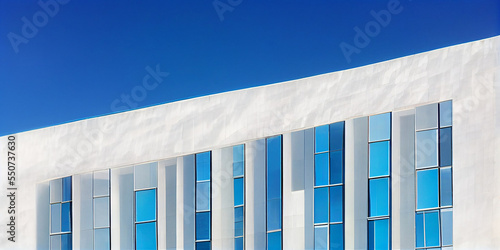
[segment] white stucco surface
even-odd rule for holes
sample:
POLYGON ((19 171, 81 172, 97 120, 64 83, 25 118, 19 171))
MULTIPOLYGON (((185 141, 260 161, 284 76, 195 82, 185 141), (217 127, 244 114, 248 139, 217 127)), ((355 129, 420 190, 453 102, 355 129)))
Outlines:
MULTIPOLYGON (((270 85, 218 94, 187 100, 25 132, 17 134, 17 198, 16 203, 17 243, 8 242, 5 230, 0 239, 0 249, 35 249, 37 228, 36 203, 37 184, 56 178, 103 169, 114 168, 167 159, 252 141, 273 135, 287 133, 326 124, 384 112, 408 110, 420 105, 453 99, 454 249, 500 249, 500 139, 500 36, 487 39, 440 49, 353 69, 270 85)), ((7 136, 0 137, 1 187, 6 193, 7 136)), ((5 195, 0 200, 0 225, 8 224, 8 201, 5 195)), ((188 224, 178 221, 177 246, 182 246, 188 224)), ((298 193, 286 201, 293 202, 305 199, 298 193)), ((183 194, 178 190, 176 200, 182 202, 183 194)), ((252 235, 246 245, 251 246, 255 243, 252 235)), ((294 211, 287 211, 286 216, 293 216, 294 211)), ((296 232, 284 230, 292 236, 296 232)), ((305 244, 302 237, 300 243, 305 244)))

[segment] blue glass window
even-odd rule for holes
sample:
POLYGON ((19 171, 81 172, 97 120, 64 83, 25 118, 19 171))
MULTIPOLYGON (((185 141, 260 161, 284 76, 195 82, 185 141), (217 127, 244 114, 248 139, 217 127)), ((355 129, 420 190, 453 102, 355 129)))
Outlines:
POLYGON ((109 197, 101 197, 97 198, 94 198, 94 228, 110 227, 109 226, 110 222, 109 213, 109 197))
POLYGON ((417 155, 416 160, 417 164, 417 168, 432 167, 438 165, 438 146, 437 148, 438 142, 437 131, 435 128, 434 130, 420 131, 416 133, 416 138, 417 140, 416 145, 417 149, 416 153, 417 155))
POLYGON ((440 123, 440 127, 449 126, 453 125, 452 124, 452 101, 447 101, 439 103, 439 111, 440 117, 439 119, 440 123))
POLYGON ((369 140, 372 141, 389 140, 391 136, 391 113, 386 113, 382 114, 376 115, 369 117, 369 140))
POLYGON ((319 154, 315 154, 315 186, 319 186, 328 185, 328 175, 329 177, 328 170, 329 166, 328 161, 329 153, 323 153, 319 154))
POLYGON ((453 128, 449 127, 448 128, 440 129, 439 133, 440 133, 439 145, 440 149, 439 148, 440 156, 440 166, 448 166, 452 165, 452 129, 453 128))
POLYGON ((335 151, 330 153, 330 184, 341 184, 343 181, 343 151, 335 151))
POLYGON ((244 248, 244 241, 243 237, 239 237, 241 238, 235 238, 235 250, 243 250, 244 248))
POLYGON ((427 170, 417 171, 417 209, 425 209, 439 207, 439 188, 438 169, 427 170))
POLYGON ((51 233, 57 233, 61 232, 61 203, 51 204, 51 233))
POLYGON ((314 191, 314 223, 327 223, 328 221, 329 206, 328 205, 328 187, 323 187, 325 188, 315 188, 314 191))
POLYGON ((416 237, 416 247, 424 247, 424 214, 422 213, 416 213, 415 219, 416 237))
POLYGON ((329 126, 327 125, 323 125, 325 126, 320 126, 315 128, 315 151, 316 153, 329 151, 329 126))
POLYGON ((431 212, 426 212, 424 213, 425 233, 425 239, 426 247, 436 247, 440 246, 440 240, 439 211, 435 211, 431 212))
POLYGON ((238 178, 234 179, 234 205, 236 206, 245 204, 244 203, 244 179, 242 178, 238 178))
POLYGON ((60 250, 61 248, 61 235, 51 235, 50 238, 50 249, 53 250, 60 250))
POLYGON ((68 250, 72 249, 72 234, 62 234, 61 237, 61 249, 64 250, 68 250))
POLYGON ((382 178, 378 179, 373 179, 369 180, 369 217, 384 216, 389 216, 389 178, 382 178))
POLYGON ((244 219, 243 207, 236 207, 234 211, 235 221, 235 236, 243 236, 243 217, 244 219))
POLYGON ((330 227, 330 250, 343 250, 344 248, 344 241, 343 243, 344 233, 343 224, 331 224, 330 227))
POLYGON ((281 233, 279 230, 278 232, 274 232, 270 233, 267 234, 268 238, 267 245, 268 246, 267 249, 270 250, 280 250, 282 249, 281 238, 281 233))
POLYGON ((416 110, 416 128, 417 130, 426 129, 437 128, 438 126, 438 105, 434 103, 435 104, 430 104, 422 106, 417 107, 416 110))
POLYGON ((210 240, 210 233, 211 225, 210 218, 210 212, 199 212, 201 213, 196 213, 196 240, 210 240))
POLYGON ((209 180, 204 182, 198 182, 196 185, 196 211, 201 211, 210 210, 210 184, 209 180))
POLYGON ((328 250, 328 225, 323 225, 325 226, 315 226, 314 238, 315 240, 315 250, 328 250))
POLYGON ((147 223, 144 223, 136 224, 136 249, 139 250, 147 250, 156 249, 156 222, 151 222, 147 223))
POLYGON ((342 222, 343 220, 343 186, 332 186, 334 187, 330 187, 330 221, 331 223, 342 222))
POLYGON ((344 148, 344 122, 338 122, 336 123, 330 124, 330 151, 334 151, 341 150, 344 148))
POLYGON ((389 219, 384 219, 380 220, 368 221, 369 233, 368 237, 369 239, 369 248, 367 249, 374 250, 381 250, 390 249, 389 234, 389 219))
POLYGON ((199 181, 203 181, 210 180, 210 173, 211 169, 210 164, 211 159, 210 152, 206 152, 202 153, 196 154, 196 172, 197 172, 196 176, 196 180, 199 181))
POLYGON ((98 229, 94 230, 94 249, 105 250, 109 250, 110 248, 110 233, 109 228, 101 228, 103 229, 98 229))
POLYGON ((442 168, 440 174, 440 182, 441 202, 441 206, 451 206, 452 204, 452 171, 451 167, 449 168, 442 168))
POLYGON ((382 141, 380 142, 370 143, 370 177, 384 176, 388 176, 390 172, 390 141, 382 141))
POLYGON ((233 147, 233 176, 235 177, 244 175, 244 145, 242 144, 243 145, 238 145, 233 147))
POLYGON ((196 245, 196 250, 209 250, 211 249, 211 245, 210 242, 197 242, 196 245))
POLYGON ((61 232, 71 232, 71 203, 62 203, 61 208, 61 232))
POLYGON ((136 191, 136 222, 140 222, 156 220, 156 189, 150 189, 148 190, 136 191))
POLYGON ((72 178, 70 177, 66 177, 62 179, 62 183, 63 187, 62 192, 62 202, 71 201, 72 197, 72 188, 71 190, 72 184, 72 178))
POLYGON ((452 245, 453 239, 453 217, 452 210, 451 208, 449 209, 442 209, 441 212, 441 218, 442 238, 442 245, 452 245))
POLYGON ((267 231, 269 231, 281 229, 281 196, 282 192, 281 187, 282 164, 281 153, 281 136, 275 136, 277 137, 268 138, 267 141, 267 231))
POLYGON ((267 201, 267 230, 269 231, 274 230, 281 229, 281 199, 271 199, 267 201))

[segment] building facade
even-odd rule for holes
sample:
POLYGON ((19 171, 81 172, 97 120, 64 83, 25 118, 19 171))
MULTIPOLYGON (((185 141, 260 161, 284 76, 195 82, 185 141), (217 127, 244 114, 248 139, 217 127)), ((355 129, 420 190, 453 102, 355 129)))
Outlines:
POLYGON ((0 216, 6 232, 0 241, 0 249, 343 249, 500 249, 500 170, 500 37, 494 37, 366 66, 287 82, 207 96, 0 137, 1 159, 5 174, 0 183, 6 194, 0 205, 7 209, 0 216))

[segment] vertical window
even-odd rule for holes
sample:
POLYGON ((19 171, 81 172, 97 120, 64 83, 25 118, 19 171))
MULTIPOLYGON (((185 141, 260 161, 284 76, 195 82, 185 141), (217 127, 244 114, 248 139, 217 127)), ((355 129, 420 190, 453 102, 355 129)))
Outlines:
POLYGON ((151 163, 149 164, 140 165, 134 167, 135 214, 135 244, 137 250, 148 250, 157 249, 157 163, 151 163))
POLYGON ((94 223, 93 221, 94 229, 94 249, 101 249, 103 250, 110 249, 110 187, 109 183, 110 177, 110 173, 108 169, 103 171, 97 171, 93 173, 93 199, 94 223))
POLYGON ((281 135, 266 139, 266 184, 267 190, 266 194, 267 204, 267 249, 271 250, 282 249, 282 136, 281 135))
POLYGON ((196 200, 195 227, 196 228, 195 232, 196 250, 207 250, 211 249, 211 152, 205 152, 203 153, 196 154, 196 161, 195 165, 196 169, 196 194, 195 192, 196 200))
POLYGON ((72 249, 72 176, 50 181, 50 250, 68 250, 72 249))
POLYGON ((234 194, 234 223, 235 221, 234 230, 235 234, 234 249, 237 250, 244 250, 244 217, 245 187, 244 189, 245 181, 244 177, 245 161, 244 159, 245 151, 244 145, 238 145, 233 147, 233 172, 234 194))
POLYGON ((369 206, 368 215, 368 249, 391 249, 391 229, 390 225, 391 205, 391 119, 391 113, 385 113, 369 117, 369 140, 368 145, 369 153, 368 186, 368 202, 369 206))
POLYGON ((452 101, 448 101, 437 104, 430 104, 416 108, 416 185, 415 240, 416 239, 415 245, 416 249, 444 249, 452 246, 453 229, 452 210, 452 101))
POLYGON ((337 250, 344 249, 344 226, 343 222, 344 216, 343 210, 344 196, 343 190, 344 170, 344 122, 340 122, 322 126, 315 128, 315 173, 314 196, 314 215, 315 249, 326 249, 337 250))

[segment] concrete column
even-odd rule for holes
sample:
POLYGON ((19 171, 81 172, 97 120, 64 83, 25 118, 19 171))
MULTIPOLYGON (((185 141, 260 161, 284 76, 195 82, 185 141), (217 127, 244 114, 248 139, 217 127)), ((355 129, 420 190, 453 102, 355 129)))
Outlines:
POLYGON ((189 155, 187 156, 177 158, 177 208, 176 206, 177 214, 177 218, 176 222, 177 230, 177 249, 194 250, 195 246, 194 241, 195 243, 195 159, 194 155, 189 155))
POLYGON ((122 168, 112 169, 111 174, 111 232, 111 249, 115 250, 122 249, 128 249, 132 250, 135 249, 134 238, 134 179, 134 167, 126 167, 122 168))

